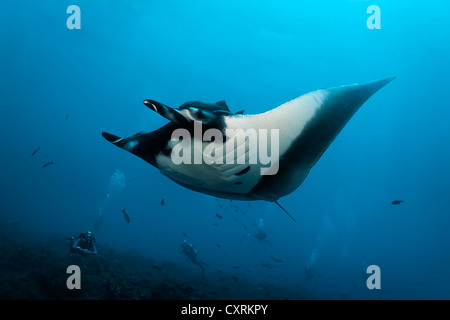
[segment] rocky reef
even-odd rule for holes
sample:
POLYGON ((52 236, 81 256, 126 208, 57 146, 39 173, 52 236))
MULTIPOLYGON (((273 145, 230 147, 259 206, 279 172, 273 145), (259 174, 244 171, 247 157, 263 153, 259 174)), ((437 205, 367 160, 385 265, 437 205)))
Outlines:
POLYGON ((25 243, 8 239, 0 239, 0 299, 5 300, 25 299, 30 300, 117 300, 183 300, 254 299, 296 299, 311 298, 304 292, 282 287, 277 287, 272 284, 255 284, 230 274, 221 273, 219 277, 213 273, 202 278, 197 270, 165 260, 157 264, 151 259, 136 252, 120 252, 98 244, 99 256, 82 256, 68 252, 68 243, 63 240, 53 241, 35 241, 25 243), (70 275, 66 272, 69 265, 78 265, 81 271, 81 289, 67 289, 66 282, 70 275))

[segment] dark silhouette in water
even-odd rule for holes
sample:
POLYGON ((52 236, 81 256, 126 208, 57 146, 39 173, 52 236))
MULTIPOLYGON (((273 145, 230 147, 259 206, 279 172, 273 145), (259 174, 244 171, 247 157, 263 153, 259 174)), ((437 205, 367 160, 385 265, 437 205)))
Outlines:
POLYGON ((200 267, 202 274, 202 278, 204 275, 204 265, 209 265, 201 261, 198 261, 197 258, 198 252, 193 248, 192 244, 187 241, 188 240, 184 240, 179 248, 179 252, 183 253, 190 259, 192 263, 200 267))
POLYGON ((267 240, 267 235, 265 231, 264 230, 263 223, 264 225, 263 219, 259 219, 257 225, 257 230, 253 235, 254 238, 258 240, 261 244, 269 245, 272 246, 271 242, 267 240))
POLYGON ((282 263, 285 262, 281 259, 274 258, 272 255, 271 257, 274 261, 274 262, 278 263, 282 263))
POLYGON ((128 224, 129 222, 130 224, 130 218, 128 214, 126 213, 125 208, 121 210, 123 214, 124 218, 128 224))
POLYGON ((266 263, 268 262, 264 262, 263 261, 262 266, 268 269, 273 269, 275 265, 274 264, 266 263))
POLYGON ((161 206, 164 206, 165 204, 165 202, 163 198, 161 201, 161 206))
POLYGON ((254 234, 254 236, 261 244, 265 243, 271 245, 271 244, 267 239, 267 235, 264 230, 260 229, 254 234))
POLYGON ((38 147, 32 152, 32 156, 34 156, 40 149, 40 147, 38 147))
POLYGON ((51 162, 48 162, 44 164, 43 164, 42 168, 49 167, 47 166, 51 165, 55 163, 53 161, 49 161, 51 162))
POLYGON ((316 281, 321 277, 321 275, 315 271, 313 269, 311 266, 306 266, 304 270, 304 272, 305 280, 309 282, 313 281, 316 282, 316 284, 317 286, 317 283, 316 281))
POLYGON ((395 200, 390 203, 393 205, 398 205, 404 202, 404 200, 395 200))

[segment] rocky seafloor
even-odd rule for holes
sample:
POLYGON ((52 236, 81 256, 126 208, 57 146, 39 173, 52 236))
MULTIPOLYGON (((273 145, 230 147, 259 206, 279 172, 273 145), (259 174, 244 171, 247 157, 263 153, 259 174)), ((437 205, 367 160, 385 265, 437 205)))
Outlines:
POLYGON ((203 278, 189 267, 168 261, 164 261, 157 264, 151 259, 136 252, 121 252, 98 244, 99 256, 83 256, 69 253, 67 241, 44 241, 24 242, 1 238, 0 243, 0 299, 5 300, 25 299, 30 300, 54 300, 58 299, 69 300, 185 300, 255 299, 311 299, 307 292, 292 288, 278 287, 273 284, 253 283, 244 279, 237 279, 232 274, 207 275, 203 278), (70 274, 66 272, 69 265, 78 265, 81 271, 81 289, 68 290, 66 282, 70 274))

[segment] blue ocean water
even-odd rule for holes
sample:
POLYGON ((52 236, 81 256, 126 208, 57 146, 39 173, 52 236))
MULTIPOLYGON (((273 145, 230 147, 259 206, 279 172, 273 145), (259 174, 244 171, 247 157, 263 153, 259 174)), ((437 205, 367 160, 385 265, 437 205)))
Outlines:
POLYGON ((256 287, 262 282, 306 292, 310 298, 343 299, 450 299, 449 205, 450 175, 449 85, 450 25, 448 14, 450 6, 446 1, 302 1, 105 1, 32 1, 18 0, 3 3, 0 12, 1 167, 0 225, 3 235, 28 242, 58 239, 92 229, 100 211, 104 220, 96 235, 97 242, 122 251, 132 250, 158 261, 170 261, 198 271, 177 249, 186 237, 194 246, 205 263, 207 278, 222 270, 256 287), (296 224, 273 203, 222 200, 191 191, 172 182, 144 161, 109 144, 101 135, 102 130, 124 136, 161 127, 168 121, 142 105, 147 97, 175 107, 189 100, 213 102, 225 99, 233 111, 245 109, 247 114, 265 112, 297 96, 321 88, 375 80, 392 76, 397 78, 365 103, 319 160, 299 189, 279 201, 297 220, 296 224), (370 264, 381 267, 381 289, 368 290, 366 269, 370 264), (81 29, 67 29, 67 6, 74 4, 81 8, 81 29), (376 4, 380 9, 381 30, 367 28, 367 7, 376 4), (253 236, 262 222, 269 242, 261 243, 253 236), (126 223, 120 209, 125 208, 132 221, 126 223), (402 199, 404 203, 392 206, 391 201, 402 199))

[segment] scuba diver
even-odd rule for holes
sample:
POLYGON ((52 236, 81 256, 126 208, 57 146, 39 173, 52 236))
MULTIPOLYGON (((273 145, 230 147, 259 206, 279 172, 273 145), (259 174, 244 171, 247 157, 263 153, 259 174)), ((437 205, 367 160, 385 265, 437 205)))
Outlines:
POLYGON ((314 270, 311 266, 305 266, 304 273, 304 277, 306 281, 310 282, 314 282, 317 287, 318 285, 318 283, 317 282, 321 276, 321 275, 314 270))
POLYGON ((269 242, 267 239, 267 235, 264 230, 260 229, 254 234, 254 237, 262 244, 266 244, 271 246, 270 240, 269 242))
POLYGON ((208 265, 208 264, 197 260, 196 256, 198 255, 198 251, 194 249, 191 243, 190 243, 185 239, 181 245, 180 246, 178 251, 185 254, 191 261, 193 263, 201 268, 202 272, 202 278, 204 275, 204 265, 208 265))
POLYGON ((92 234, 91 231, 86 231, 88 232, 82 233, 76 238, 73 237, 69 238, 70 242, 70 252, 73 253, 77 253, 83 255, 88 255, 86 254, 95 255, 98 253, 95 244, 95 239, 92 234))
POLYGON ((267 235, 264 230, 264 223, 263 219, 259 219, 257 225, 257 230, 253 236, 256 239, 262 244, 264 244, 272 246, 271 242, 267 240, 267 235))

